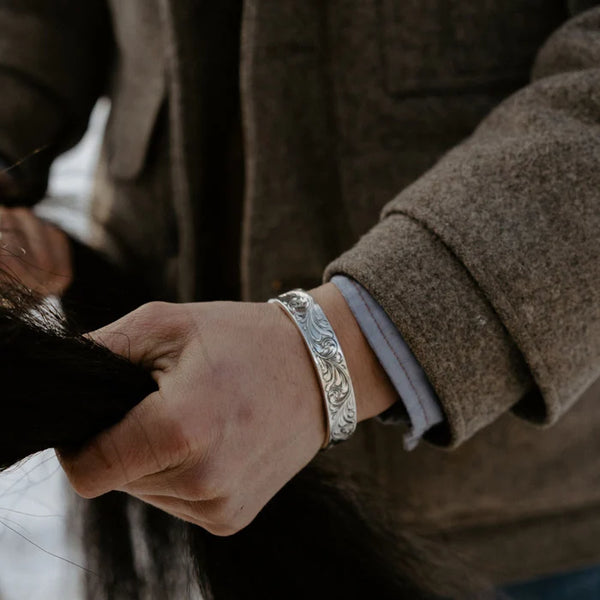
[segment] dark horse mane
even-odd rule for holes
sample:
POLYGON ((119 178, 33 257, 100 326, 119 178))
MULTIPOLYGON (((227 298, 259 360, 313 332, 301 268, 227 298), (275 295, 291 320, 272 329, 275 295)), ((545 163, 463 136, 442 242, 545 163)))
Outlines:
MULTIPOLYGON (((87 598, 108 600, 177 599, 188 596, 181 588, 181 581, 197 582, 205 600, 273 599, 424 600, 467 597, 461 572, 452 569, 447 579, 447 558, 440 548, 433 551, 411 536, 394 534, 363 507, 355 493, 333 475, 312 464, 290 481, 246 529, 228 538, 217 537, 120 493, 111 493, 85 504, 85 540, 89 569, 87 598), (431 583, 439 574, 443 578, 442 592, 434 592, 431 583)), ((85 337, 74 333, 57 314, 40 308, 39 298, 13 284, 5 283, 0 291, 0 376, 3 382, 0 434, 0 470, 44 448, 76 448, 103 429, 115 423, 157 386, 148 373, 85 337)))

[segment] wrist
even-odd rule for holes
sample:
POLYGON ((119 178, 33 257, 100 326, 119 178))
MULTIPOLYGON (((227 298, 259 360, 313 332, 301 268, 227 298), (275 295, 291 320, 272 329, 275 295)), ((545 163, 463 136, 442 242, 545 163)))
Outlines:
POLYGON ((327 421, 323 403, 323 394, 320 386, 318 374, 305 343, 296 323, 278 306, 267 302, 266 306, 271 316, 269 322, 271 326, 262 329, 268 332, 266 335, 269 346, 275 350, 277 354, 276 360, 281 358, 284 362, 283 370, 286 374, 288 385, 293 385, 296 389, 301 390, 302 402, 297 408, 302 411, 304 418, 298 419, 298 415, 294 415, 294 422, 302 421, 309 423, 312 434, 308 447, 317 452, 322 446, 327 433, 327 421), (313 448, 311 444, 313 441, 317 443, 313 448))
POLYGON ((366 420, 383 412, 397 401, 398 396, 388 377, 368 343, 344 298, 335 285, 328 283, 310 290, 310 293, 323 310, 337 337, 344 354, 354 389, 358 414, 358 421, 366 420))

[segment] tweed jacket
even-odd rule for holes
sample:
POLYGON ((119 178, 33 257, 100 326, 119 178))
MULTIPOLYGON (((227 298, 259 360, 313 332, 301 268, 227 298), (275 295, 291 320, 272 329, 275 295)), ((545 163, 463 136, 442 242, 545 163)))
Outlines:
MULTIPOLYGON (((594 2, 555 0, 437 0, 420 4, 401 0, 245 0, 243 9, 240 60, 241 106, 245 169, 239 266, 243 300, 263 300, 282 288, 313 285, 340 272, 359 281, 388 313, 426 371, 448 421, 414 452, 404 452, 399 431, 373 422, 363 425, 353 440, 326 457, 351 473, 367 473, 382 486, 399 522, 446 543, 495 580, 507 581, 600 562, 600 288, 600 8, 594 2)), ((113 102, 94 192, 94 234, 89 243, 153 284, 159 295, 187 300, 210 297, 210 266, 221 235, 213 209, 221 200, 206 192, 211 121, 206 99, 219 69, 219 41, 212 38, 209 4, 191 0, 89 0, 85 1, 0 0, 0 155, 16 160, 42 149, 20 166, 32 200, 42 196, 51 158, 79 138, 95 98, 106 92, 113 102)))

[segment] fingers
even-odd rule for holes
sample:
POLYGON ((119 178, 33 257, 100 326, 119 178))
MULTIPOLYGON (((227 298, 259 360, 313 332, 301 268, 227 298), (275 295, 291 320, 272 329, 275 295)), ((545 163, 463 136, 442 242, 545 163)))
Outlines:
POLYGON ((170 514, 189 522, 202 527, 214 534, 213 530, 219 526, 218 515, 220 509, 225 503, 224 499, 220 498, 200 501, 189 501, 174 497, 146 494, 134 494, 137 498, 170 514))
MULTIPOLYGON (((160 389, 146 398, 113 427, 99 434, 82 449, 76 452, 61 451, 59 455, 65 471, 75 490, 84 497, 94 497, 116 489, 123 490, 141 480, 146 480, 161 472, 159 493, 177 493, 176 489, 171 487, 171 472, 190 460, 192 453, 186 413, 178 406, 179 394, 170 395, 167 401, 160 389)), ((143 365, 153 372, 167 370, 185 346, 188 323, 187 310, 179 305, 155 302, 143 306, 113 323, 88 335, 94 340, 114 352, 143 365)), ((201 454, 196 451, 196 463, 201 454)))
MULTIPOLYGON (((129 484, 159 472, 168 472, 188 460, 191 453, 186 433, 187 423, 177 406, 178 394, 169 396, 170 402, 164 400, 163 394, 159 391, 150 395, 134 408, 116 425, 100 434, 78 452, 60 452, 60 458, 66 473, 76 491, 84 497, 94 497, 115 489, 123 489, 129 484)), ((88 335, 95 341, 116 353, 144 366, 152 372, 167 370, 185 346, 188 316, 184 306, 155 302, 144 305, 113 323, 88 335)), ((168 475, 165 479, 167 487, 169 480, 168 475)))
POLYGON ((9 227, 15 237, 17 243, 22 244, 26 251, 23 256, 23 260, 32 270, 35 269, 40 271, 37 275, 40 279, 46 274, 52 270, 53 264, 49 242, 42 222, 32 214, 30 210, 21 208, 7 209, 3 220, 9 220, 9 227))
POLYGON ((203 510, 205 504, 211 505, 213 501, 199 502, 191 502, 181 501, 175 498, 169 498, 167 502, 165 497, 148 495, 136 495, 137 498, 175 517, 192 524, 199 526, 215 535, 226 535, 235 531, 221 533, 222 529, 220 525, 208 519, 203 517, 203 510))
POLYGON ((13 211, 0 206, 0 256, 2 269, 7 276, 18 280, 25 285, 30 284, 27 263, 23 260, 27 252, 24 246, 25 241, 24 236, 18 227, 15 216, 13 211))
POLYGON ((233 535, 247 526, 256 515, 258 509, 246 507, 241 501, 237 502, 233 499, 217 498, 201 501, 188 501, 177 498, 151 495, 135 495, 139 499, 181 519, 199 526, 205 529, 214 535, 223 536, 233 535))
POLYGON ((115 489, 123 489, 130 483, 152 474, 174 469, 189 459, 191 451, 180 420, 172 416, 172 411, 159 392, 154 392, 135 407, 116 425, 100 434, 80 450, 76 452, 58 451, 59 458, 67 476, 76 492, 87 498, 93 498, 115 489))
POLYGON ((0 200, 6 201, 7 200, 14 200, 20 195, 20 189, 16 178, 12 177, 8 171, 10 169, 0 169, 0 200))
POLYGON ((72 251, 69 239, 64 232, 50 224, 44 223, 53 265, 52 271, 54 278, 52 282, 53 286, 53 293, 59 295, 66 290, 72 281, 73 276, 72 257, 72 251))
POLYGON ((28 253, 24 258, 29 265, 38 271, 38 277, 50 290, 52 294, 64 290, 70 282, 72 269, 70 245, 66 234, 53 225, 40 219, 28 209, 15 209, 13 212, 19 228, 24 233, 28 253))
POLYGON ((30 286, 46 294, 60 294, 69 285, 71 278, 71 267, 70 246, 65 234, 52 225, 41 220, 28 209, 15 209, 11 211, 15 224, 15 230, 21 234, 21 238, 25 252, 21 258, 37 285, 30 286))
POLYGON ((178 357, 186 341, 190 326, 186 311, 184 306, 160 302, 152 302, 142 306, 112 323, 98 330, 87 334, 92 340, 106 347, 115 353, 143 366, 151 371, 159 371, 165 369, 174 359, 178 357))
POLYGON ((61 294, 71 282, 72 273, 70 244, 66 235, 56 227, 40 219, 28 209, 22 208, 10 209, 0 206, 0 246, 1 266, 8 276, 19 280, 24 286, 29 287, 44 295, 61 294))

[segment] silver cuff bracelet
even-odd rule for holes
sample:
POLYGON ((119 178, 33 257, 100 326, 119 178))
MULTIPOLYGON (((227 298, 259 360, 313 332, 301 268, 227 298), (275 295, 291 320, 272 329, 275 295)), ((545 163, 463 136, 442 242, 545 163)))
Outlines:
POLYGON ((338 340, 326 316, 321 308, 310 295, 302 290, 292 290, 268 301, 278 304, 294 322, 300 331, 316 368, 325 403, 327 419, 327 434, 323 449, 348 439, 356 429, 357 421, 357 411, 353 387, 345 358, 338 340))

